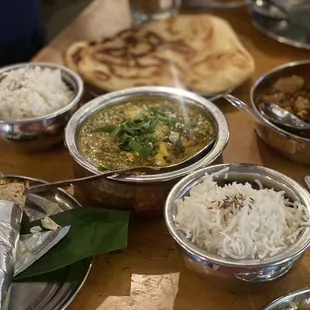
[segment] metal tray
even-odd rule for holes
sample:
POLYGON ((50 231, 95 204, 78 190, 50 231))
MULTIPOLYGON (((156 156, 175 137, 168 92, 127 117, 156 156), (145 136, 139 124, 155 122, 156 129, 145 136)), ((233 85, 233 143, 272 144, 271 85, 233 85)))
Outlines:
MULTIPOLYGON (((253 9, 250 9, 250 14, 253 26, 258 30, 268 36, 281 43, 299 48, 310 49, 310 21, 308 25, 302 25, 302 18, 300 18, 300 23, 288 22, 284 20, 279 20, 264 16, 265 15, 260 14, 253 9)), ((305 12, 309 12, 307 13, 310 14, 310 3, 305 8, 305 12)))
MULTIPOLYGON (((84 283, 90 271, 92 264, 92 258, 88 258, 66 267, 50 273, 31 278, 18 281, 13 283, 10 301, 9 310, 63 310, 67 308, 76 296, 84 283)), ((62 189, 58 189, 57 191, 51 192, 43 192, 42 195, 52 201, 57 202, 60 207, 65 210, 81 207, 81 205, 71 196, 62 189)), ((1 177, 7 177, 22 180, 28 180, 32 184, 44 183, 44 181, 27 177, 14 175, 1 175, 1 177)))

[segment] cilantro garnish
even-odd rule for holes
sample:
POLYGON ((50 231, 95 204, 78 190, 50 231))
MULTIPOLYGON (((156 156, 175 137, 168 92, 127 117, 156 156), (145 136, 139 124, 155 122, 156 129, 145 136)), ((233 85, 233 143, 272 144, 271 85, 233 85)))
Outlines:
POLYGON ((134 152, 145 158, 149 156, 155 152, 158 148, 158 140, 154 134, 157 127, 160 122, 169 127, 171 127, 175 125, 177 121, 176 118, 168 117, 163 110, 154 108, 150 108, 147 114, 140 115, 132 119, 129 119, 121 124, 115 125, 108 125, 98 128, 91 130, 91 133, 108 133, 115 137, 119 139, 119 145, 120 149, 129 152, 134 152))

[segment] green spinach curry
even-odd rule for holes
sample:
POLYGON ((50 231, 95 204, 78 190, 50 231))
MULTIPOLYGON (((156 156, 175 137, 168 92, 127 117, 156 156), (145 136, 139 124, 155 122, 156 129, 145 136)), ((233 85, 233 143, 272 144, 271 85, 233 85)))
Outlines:
POLYGON ((181 105, 176 102, 163 99, 137 99, 108 106, 90 116, 83 124, 78 137, 79 149, 100 171, 130 168, 137 166, 157 166, 161 167, 179 163, 194 155, 216 138, 216 128, 206 113, 198 107, 181 105))

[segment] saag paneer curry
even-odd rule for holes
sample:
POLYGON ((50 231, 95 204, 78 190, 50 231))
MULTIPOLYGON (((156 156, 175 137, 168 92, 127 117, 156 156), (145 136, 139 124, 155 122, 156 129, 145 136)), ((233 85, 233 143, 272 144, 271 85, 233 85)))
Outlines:
POLYGON ((161 167, 179 163, 190 157, 202 149, 216 137, 216 129, 209 117, 203 110, 197 107, 183 105, 176 102, 163 99, 146 99, 142 98, 111 105, 91 115, 83 124, 78 137, 79 148, 86 157, 102 171, 129 168, 139 166, 157 166, 161 167))

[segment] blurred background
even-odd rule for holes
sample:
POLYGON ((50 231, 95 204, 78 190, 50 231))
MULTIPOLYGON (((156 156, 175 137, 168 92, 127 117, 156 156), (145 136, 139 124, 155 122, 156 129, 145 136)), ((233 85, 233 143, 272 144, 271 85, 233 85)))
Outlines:
POLYGON ((40 0, 40 8, 42 20, 45 26, 47 32, 48 40, 52 39, 58 34, 67 26, 71 23, 73 19, 77 17, 81 12, 93 0, 40 0))

